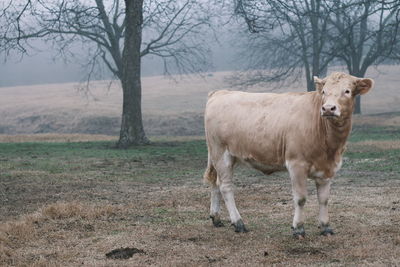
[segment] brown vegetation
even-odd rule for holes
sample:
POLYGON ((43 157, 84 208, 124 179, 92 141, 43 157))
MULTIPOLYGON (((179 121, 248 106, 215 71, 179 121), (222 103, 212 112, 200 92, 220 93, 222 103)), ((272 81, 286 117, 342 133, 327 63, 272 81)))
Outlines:
MULTIPOLYGON (((332 222, 338 234, 328 238, 319 236, 316 218, 317 201, 314 193, 307 204, 307 238, 302 241, 297 241, 292 238, 290 231, 290 220, 292 209, 288 180, 279 181, 275 179, 259 184, 242 183, 237 190, 238 202, 251 231, 246 234, 233 234, 227 221, 224 228, 213 228, 207 217, 208 209, 208 198, 207 189, 191 187, 171 187, 164 189, 153 187, 151 192, 142 192, 138 198, 124 200, 130 203, 122 206, 95 204, 87 204, 79 202, 51 204, 32 214, 1 224, 0 265, 57 266, 73 266, 81 264, 102 266, 187 265, 206 266, 211 264, 236 266, 261 265, 351 265, 355 264, 378 265, 395 265, 400 263, 400 243, 398 237, 400 222, 398 195, 393 185, 387 182, 360 184, 349 186, 350 179, 342 176, 334 188, 332 222), (119 247, 134 247, 145 251, 126 260, 110 260, 104 255, 111 250, 119 247)), ((225 210, 222 217, 228 218, 225 210)))
POLYGON ((79 242, 83 235, 95 231, 95 227, 96 221, 106 220, 121 212, 121 208, 117 206, 107 205, 93 205, 76 202, 71 202, 67 203, 58 203, 45 206, 38 211, 31 214, 21 216, 19 219, 0 224, 0 265, 15 265, 19 266, 23 265, 38 266, 46 265, 47 266, 55 264, 60 266, 64 261, 70 261, 74 256, 77 251, 71 252, 68 244, 75 242, 79 242), (63 245, 66 241, 66 246, 63 245))

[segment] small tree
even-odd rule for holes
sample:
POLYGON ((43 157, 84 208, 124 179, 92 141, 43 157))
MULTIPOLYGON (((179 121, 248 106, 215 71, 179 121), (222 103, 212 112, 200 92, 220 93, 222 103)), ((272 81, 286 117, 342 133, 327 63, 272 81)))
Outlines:
POLYGON ((169 66, 181 71, 191 72, 202 71, 207 65, 207 44, 202 42, 201 35, 205 27, 210 27, 209 21, 213 12, 202 2, 191 0, 178 1, 168 0, 127 0, 123 2, 119 0, 97 0, 93 1, 75 0, 54 0, 44 1, 38 0, 14 1, 10 0, 7 5, 7 11, 5 15, 5 25, 2 29, 2 34, 6 43, 3 47, 12 48, 17 48, 24 53, 33 39, 42 39, 57 45, 62 53, 66 53, 72 44, 78 42, 88 45, 90 58, 91 68, 96 67, 99 62, 103 62, 115 77, 121 81, 123 96, 122 120, 118 147, 125 148, 131 145, 147 144, 148 140, 143 129, 141 107, 141 57, 148 55, 154 55, 163 58, 166 73, 169 66))

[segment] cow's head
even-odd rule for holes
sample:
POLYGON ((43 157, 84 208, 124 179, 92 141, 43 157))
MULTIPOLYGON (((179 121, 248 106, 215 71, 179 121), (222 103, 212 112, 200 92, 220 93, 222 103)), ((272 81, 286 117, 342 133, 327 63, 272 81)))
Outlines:
POLYGON ((345 118, 350 116, 354 110, 355 100, 355 96, 365 94, 373 87, 374 81, 368 78, 359 78, 340 72, 334 72, 322 80, 315 76, 314 79, 316 89, 322 96, 321 116, 329 118, 345 118))

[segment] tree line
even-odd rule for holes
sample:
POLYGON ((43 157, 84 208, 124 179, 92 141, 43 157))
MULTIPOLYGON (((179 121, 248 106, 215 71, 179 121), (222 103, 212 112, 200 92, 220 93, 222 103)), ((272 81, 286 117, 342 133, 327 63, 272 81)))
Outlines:
MULTIPOLYGON (((0 3, 0 52, 7 56, 13 49, 25 54, 32 46, 33 41, 38 39, 48 41, 57 48, 60 54, 69 57, 71 45, 78 42, 88 49, 88 81, 98 64, 103 64, 121 83, 123 94, 122 120, 119 140, 117 146, 121 148, 148 143, 142 121, 141 96, 141 58, 150 55, 161 57, 166 74, 172 68, 183 73, 204 72, 209 65, 209 49, 205 36, 223 24, 225 19, 236 19, 247 28, 245 53, 249 67, 242 83, 250 84, 262 81, 277 81, 303 77, 307 82, 307 91, 314 90, 313 76, 324 76, 329 66, 345 65, 349 73, 362 78, 369 67, 385 62, 395 62, 399 60, 400 48, 398 41, 399 15, 400 5, 397 1, 347 0, 343 1, 335 0, 235 0, 231 1, 195 0, 96 0, 90 1, 76 0, 7 0, 0 3)), ((356 112, 361 111, 359 103, 356 112)))
MULTIPOLYGON (((308 92, 314 90, 313 76, 325 76, 329 66, 345 65, 348 73, 358 77, 364 77, 369 67, 383 63, 395 63, 399 61, 400 45, 399 46, 400 1, 351 0, 236 0, 235 13, 245 21, 249 31, 247 47, 248 65, 251 66, 246 78, 241 82, 250 84, 262 81, 278 81, 292 78, 305 77, 308 92)), ((360 99, 358 96, 355 113, 361 113, 360 99)))

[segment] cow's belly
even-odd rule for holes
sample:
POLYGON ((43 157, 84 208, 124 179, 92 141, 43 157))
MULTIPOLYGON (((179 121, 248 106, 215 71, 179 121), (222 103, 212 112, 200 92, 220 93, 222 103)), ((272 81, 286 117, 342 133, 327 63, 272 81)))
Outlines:
POLYGON ((275 172, 287 170, 285 169, 287 168, 283 165, 264 164, 252 159, 241 159, 241 162, 246 165, 262 172, 267 175, 275 172))

